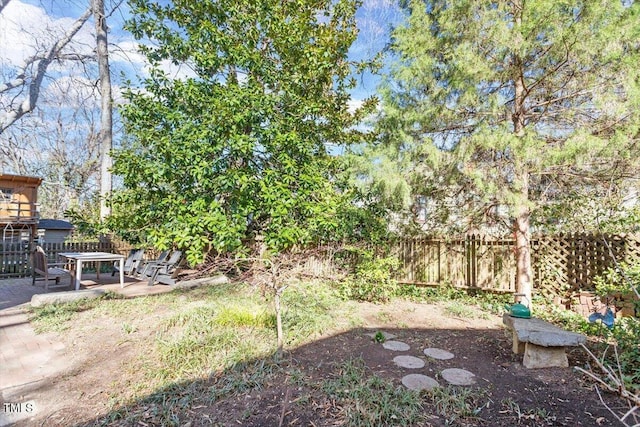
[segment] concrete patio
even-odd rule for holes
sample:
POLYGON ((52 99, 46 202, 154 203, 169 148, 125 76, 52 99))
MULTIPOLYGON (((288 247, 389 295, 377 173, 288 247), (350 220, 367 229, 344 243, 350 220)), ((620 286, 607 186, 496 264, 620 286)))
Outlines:
MULTIPOLYGON (((120 287, 118 275, 112 277, 110 273, 102 273, 98 280, 95 273, 86 273, 82 275, 81 286, 80 290, 93 290, 112 291, 127 297, 131 297, 156 294, 160 293, 169 292, 176 288, 171 286, 162 285, 148 286, 146 281, 142 281, 132 277, 125 276, 124 288, 120 287)), ((74 288, 71 286, 50 289, 48 293, 44 291, 43 282, 40 280, 36 281, 36 285, 32 286, 32 278, 16 278, 0 279, 0 310, 16 307, 30 302, 33 296, 37 294, 53 294, 61 292, 74 292, 74 288)), ((68 283, 69 278, 62 278, 62 283, 68 283)))

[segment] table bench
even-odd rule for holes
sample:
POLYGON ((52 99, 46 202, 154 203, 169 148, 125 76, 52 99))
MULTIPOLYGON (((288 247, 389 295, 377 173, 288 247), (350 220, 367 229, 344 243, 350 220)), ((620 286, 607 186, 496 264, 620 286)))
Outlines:
POLYGON ((506 313, 502 316, 504 325, 512 331, 513 343, 513 352, 517 354, 524 354, 523 365, 527 368, 568 367, 568 361, 566 353, 566 346, 577 346, 586 342, 586 336, 564 330, 544 320, 533 318, 526 319, 513 317, 506 313))

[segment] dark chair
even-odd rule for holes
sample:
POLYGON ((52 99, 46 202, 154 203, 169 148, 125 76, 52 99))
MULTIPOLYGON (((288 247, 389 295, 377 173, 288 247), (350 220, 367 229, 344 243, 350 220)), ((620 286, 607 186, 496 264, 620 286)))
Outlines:
POLYGON ((182 262, 183 262, 183 255, 182 251, 173 251, 166 262, 157 262, 150 266, 146 271, 146 276, 149 277, 148 284, 149 286, 153 286, 157 282, 170 285, 175 285, 178 272, 182 262))
MULTIPOLYGON (((143 249, 131 249, 127 258, 124 263, 124 268, 123 273, 126 275, 133 275, 137 269, 141 262, 143 258, 145 250, 143 249)), ((112 277, 119 271, 119 262, 115 262, 112 271, 112 277)))
POLYGON ((154 266, 160 263, 166 262, 168 257, 171 252, 170 250, 165 250, 160 253, 157 259, 153 260, 142 260, 138 266, 135 272, 135 276, 141 279, 146 279, 147 275, 147 271, 148 271, 154 266))
POLYGON ((63 287, 72 286, 74 281, 73 275, 71 271, 61 267, 67 265, 64 263, 48 263, 46 254, 40 246, 38 246, 31 252, 31 262, 34 273, 33 280, 33 285, 35 285, 36 277, 38 275, 43 277, 45 283, 44 288, 48 293, 49 287, 49 280, 54 278, 55 285, 51 287, 63 287), (60 278, 67 275, 68 275, 70 280, 68 285, 60 285, 60 278))

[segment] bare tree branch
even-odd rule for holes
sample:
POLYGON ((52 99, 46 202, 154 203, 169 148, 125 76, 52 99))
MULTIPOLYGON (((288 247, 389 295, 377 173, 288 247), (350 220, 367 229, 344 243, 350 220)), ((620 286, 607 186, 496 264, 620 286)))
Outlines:
MULTIPOLYGON (((14 86, 22 76, 22 85, 28 85, 29 93, 27 97, 15 107, 10 107, 8 111, 0 118, 0 135, 10 126, 26 114, 32 111, 35 107, 39 96, 41 85, 48 67, 54 60, 58 59, 62 51, 69 43, 82 27, 92 14, 92 9, 90 6, 74 23, 69 29, 42 57, 38 56, 27 59, 19 76, 11 82, 0 86, 0 93, 17 86, 14 86), (29 83, 25 77, 27 67, 32 63, 38 61, 35 73, 31 78, 29 83)), ((0 11, 5 7, 9 0, 0 0, 0 11)))
MULTIPOLYGON (((637 418, 635 412, 640 406, 640 396, 629 391, 626 388, 621 374, 616 373, 611 367, 607 366, 598 358, 583 344, 580 345, 588 354, 592 360, 604 374, 608 382, 599 375, 583 368, 577 367, 575 369, 583 373, 597 382, 603 388, 624 398, 629 404, 629 410, 623 415, 621 415, 606 404, 598 387, 596 385, 595 389, 603 405, 621 422, 626 426, 637 426, 637 418)), ((616 360, 617 358, 617 350, 616 352, 616 360)))
POLYGON ((10 1, 11 0, 0 0, 0 13, 1 13, 3 9, 7 6, 10 1))

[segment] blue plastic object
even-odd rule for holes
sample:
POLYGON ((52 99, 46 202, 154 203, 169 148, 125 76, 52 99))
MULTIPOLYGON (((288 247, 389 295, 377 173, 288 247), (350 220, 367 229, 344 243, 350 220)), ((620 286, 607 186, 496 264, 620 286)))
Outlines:
POLYGON ((611 309, 607 308, 604 314, 597 312, 591 314, 588 318, 589 322, 593 323, 597 321, 597 320, 601 320, 603 324, 607 326, 610 330, 614 325, 615 318, 613 313, 611 309))

